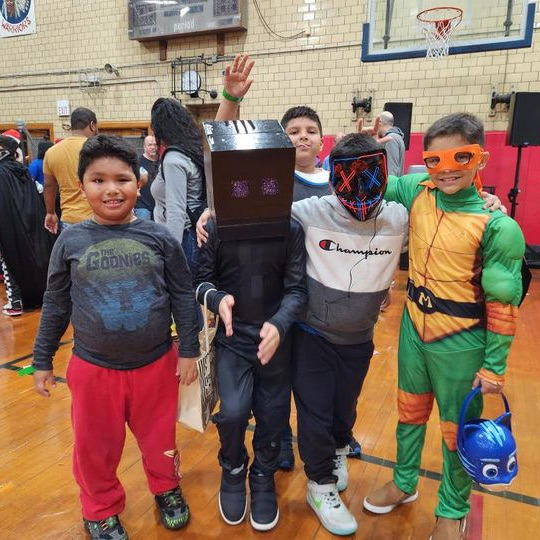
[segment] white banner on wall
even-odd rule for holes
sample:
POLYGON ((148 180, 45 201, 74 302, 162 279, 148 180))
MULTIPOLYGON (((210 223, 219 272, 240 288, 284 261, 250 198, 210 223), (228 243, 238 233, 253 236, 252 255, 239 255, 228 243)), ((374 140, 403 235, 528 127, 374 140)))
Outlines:
POLYGON ((35 12, 34 8, 35 0, 0 0, 0 37, 14 37, 28 34, 32 34, 37 32, 35 17, 35 12))

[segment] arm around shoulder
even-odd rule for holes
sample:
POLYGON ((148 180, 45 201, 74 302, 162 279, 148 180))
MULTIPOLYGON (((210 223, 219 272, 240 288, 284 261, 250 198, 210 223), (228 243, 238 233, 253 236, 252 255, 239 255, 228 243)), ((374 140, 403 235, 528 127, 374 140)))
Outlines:
POLYGON ((429 180, 429 176, 426 174, 411 174, 400 177, 390 176, 389 175, 387 188, 384 195, 384 200, 397 202, 403 205, 409 211, 414 200, 422 188, 421 183, 429 180))

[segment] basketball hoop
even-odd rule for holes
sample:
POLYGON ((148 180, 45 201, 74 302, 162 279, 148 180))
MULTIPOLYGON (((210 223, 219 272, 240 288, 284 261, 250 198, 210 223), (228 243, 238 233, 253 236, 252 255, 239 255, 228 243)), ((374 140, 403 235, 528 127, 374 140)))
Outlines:
POLYGON ((463 10, 455 7, 436 7, 421 11, 417 16, 420 26, 426 37, 427 49, 427 58, 438 58, 448 56, 449 52, 449 41, 454 29, 460 24, 463 14, 463 10))

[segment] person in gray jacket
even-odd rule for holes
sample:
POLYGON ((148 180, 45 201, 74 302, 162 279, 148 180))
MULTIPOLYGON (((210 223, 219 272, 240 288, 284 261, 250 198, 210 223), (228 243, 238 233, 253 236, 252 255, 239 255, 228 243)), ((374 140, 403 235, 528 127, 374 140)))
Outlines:
POLYGON ((404 134, 400 128, 394 125, 394 119, 393 114, 387 111, 383 111, 379 117, 379 133, 378 131, 379 142, 385 146, 387 155, 388 175, 399 176, 404 175, 404 161, 405 153, 404 134))
POLYGON ((164 147, 161 157, 161 165, 150 190, 155 201, 154 220, 165 225, 181 243, 189 265, 191 273, 195 275, 197 267, 198 251, 194 227, 200 215, 206 207, 206 197, 202 143, 200 131, 189 111, 176 100, 172 98, 159 98, 153 105, 151 113, 151 125, 158 147, 164 147))

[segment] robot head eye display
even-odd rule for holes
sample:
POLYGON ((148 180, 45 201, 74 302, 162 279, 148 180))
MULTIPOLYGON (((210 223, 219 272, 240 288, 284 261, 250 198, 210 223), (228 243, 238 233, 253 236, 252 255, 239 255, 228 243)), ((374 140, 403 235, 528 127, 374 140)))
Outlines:
POLYGON ((505 406, 505 412, 494 420, 476 419, 465 421, 466 411, 471 401, 480 391, 480 386, 471 392, 464 401, 461 411, 457 439, 457 450, 460 461, 468 474, 482 487, 490 491, 501 491, 506 489, 516 476, 518 471, 516 443, 511 430, 511 414, 506 396, 502 395, 505 406))

